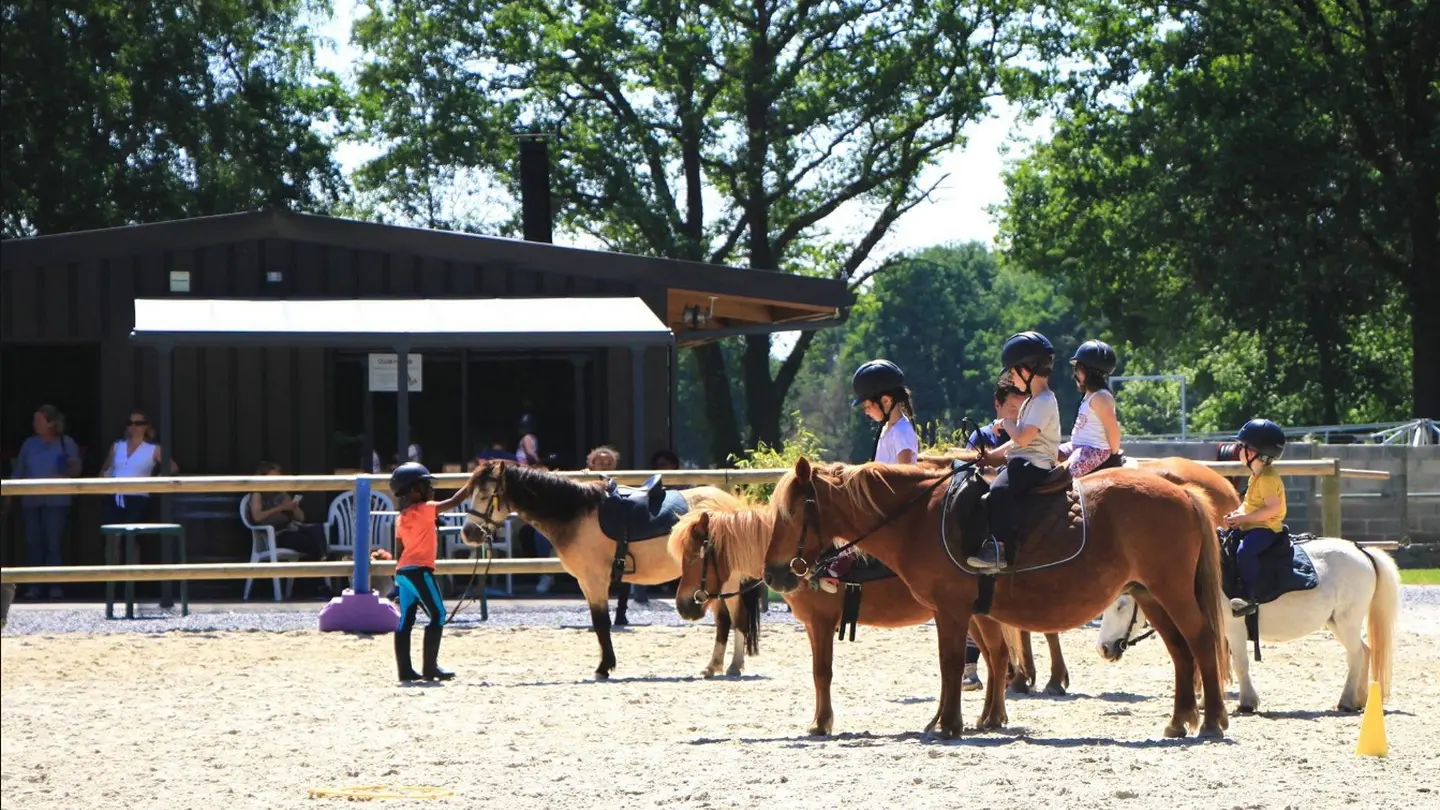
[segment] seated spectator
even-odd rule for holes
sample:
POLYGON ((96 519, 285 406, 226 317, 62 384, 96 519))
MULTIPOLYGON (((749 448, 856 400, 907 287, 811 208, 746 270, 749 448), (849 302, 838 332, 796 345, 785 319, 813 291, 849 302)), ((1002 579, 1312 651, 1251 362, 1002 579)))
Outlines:
POLYGON ((591 450, 587 457, 586 466, 587 471, 607 472, 617 470, 621 457, 619 451, 612 446, 602 445, 591 450))
POLYGON ((666 449, 662 449, 655 452, 652 456, 650 462, 650 468, 654 470, 676 470, 680 469, 680 461, 677 455, 673 451, 666 449))
POLYGON ((506 441, 499 437, 492 437, 486 445, 481 447, 476 453, 475 460, 478 465, 490 460, 504 460, 515 461, 515 454, 506 449, 506 441))
MULTIPOLYGON (((252 494, 249 504, 250 522, 255 526, 275 526, 277 547, 294 550, 300 554, 300 559, 320 561, 327 559, 329 549, 324 524, 303 523, 304 513, 297 499, 283 492, 257 492, 252 494)), ((258 466, 257 475, 279 475, 283 470, 278 463, 265 461, 258 466)), ((317 596, 328 597, 332 594, 322 578, 317 583, 317 596)))

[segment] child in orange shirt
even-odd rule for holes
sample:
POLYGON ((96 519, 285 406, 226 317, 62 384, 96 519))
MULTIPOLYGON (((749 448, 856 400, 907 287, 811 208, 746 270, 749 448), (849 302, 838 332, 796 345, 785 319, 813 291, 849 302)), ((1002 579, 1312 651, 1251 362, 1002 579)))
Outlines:
POLYGON ((400 681, 435 680, 450 680, 455 674, 438 666, 438 653, 446 617, 444 603, 434 577, 438 540, 437 519, 439 514, 452 509, 465 501, 476 486, 479 469, 459 491, 444 501, 433 501, 433 477, 423 465, 412 461, 397 467, 391 474, 390 489, 401 507, 396 527, 396 538, 401 550, 396 572, 396 582, 400 595, 401 616, 394 640, 398 672, 400 681), (411 663, 410 636, 419 611, 422 606, 430 619, 424 634, 424 656, 422 673, 415 673, 411 663))

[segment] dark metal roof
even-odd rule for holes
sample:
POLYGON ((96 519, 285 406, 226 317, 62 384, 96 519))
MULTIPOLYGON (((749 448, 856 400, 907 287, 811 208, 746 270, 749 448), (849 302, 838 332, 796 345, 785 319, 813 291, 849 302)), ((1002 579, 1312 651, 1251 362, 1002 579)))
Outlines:
POLYGON ((150 345, 219 346, 266 346, 344 348, 584 348, 669 345, 673 338, 670 329, 658 319, 641 298, 608 298, 277 300, 136 299, 133 342, 150 345))
POLYGON ((557 246, 552 244, 297 213, 274 209, 0 241, 0 265, 42 266, 141 253, 201 248, 236 242, 273 239, 382 252, 402 253, 457 262, 504 263, 532 270, 632 283, 639 283, 828 308, 849 308, 856 298, 842 281, 736 268, 704 263, 557 246))

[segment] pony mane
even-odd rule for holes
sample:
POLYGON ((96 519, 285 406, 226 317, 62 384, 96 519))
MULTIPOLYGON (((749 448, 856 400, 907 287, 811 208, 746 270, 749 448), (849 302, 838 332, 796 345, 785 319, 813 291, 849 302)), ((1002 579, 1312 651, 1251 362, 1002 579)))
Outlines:
POLYGON ((687 551, 691 546, 693 534, 702 514, 708 516, 709 535, 716 557, 725 562, 728 570, 746 577, 759 577, 763 571, 765 558, 774 528, 776 511, 771 505, 743 498, 737 507, 727 506, 694 511, 683 516, 672 531, 668 541, 668 549, 673 559, 684 562, 687 551))
POLYGON ((558 524, 567 524, 594 512, 605 497, 603 482, 581 483, 547 471, 502 461, 494 462, 499 468, 498 477, 502 477, 505 499, 519 511, 523 510, 536 521, 558 524))

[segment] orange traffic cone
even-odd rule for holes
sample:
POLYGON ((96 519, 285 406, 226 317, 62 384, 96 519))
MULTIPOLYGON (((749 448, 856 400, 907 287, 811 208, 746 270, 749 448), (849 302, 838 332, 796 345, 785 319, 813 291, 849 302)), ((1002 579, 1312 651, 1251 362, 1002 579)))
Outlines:
POLYGON ((1369 695, 1363 717, 1361 729, 1355 755, 1384 757, 1388 757, 1388 743, 1385 730, 1381 688, 1378 682, 1370 682, 1369 695))

